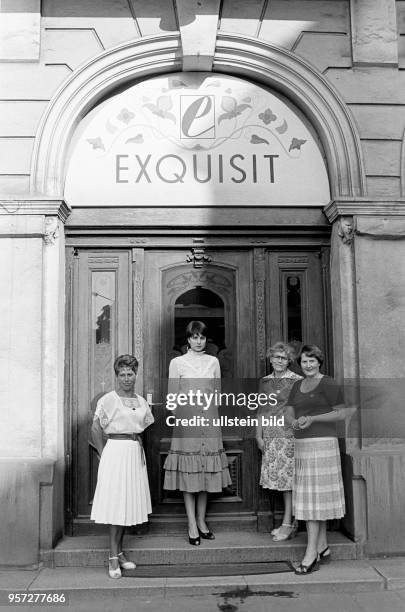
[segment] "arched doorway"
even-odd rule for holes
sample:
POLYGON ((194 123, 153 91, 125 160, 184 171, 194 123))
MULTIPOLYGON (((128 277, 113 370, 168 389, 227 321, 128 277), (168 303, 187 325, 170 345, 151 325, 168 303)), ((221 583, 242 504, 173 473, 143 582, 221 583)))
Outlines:
MULTIPOLYGON (((357 135, 343 102, 332 92, 327 82, 304 62, 293 55, 252 39, 239 41, 234 37, 219 35, 214 68, 217 74, 232 73, 262 83, 292 100, 312 123, 322 142, 327 160, 332 197, 362 195, 364 182, 357 135)), ((170 72, 180 68, 175 56, 180 41, 174 36, 141 41, 107 52, 73 75, 52 103, 39 131, 35 147, 33 171, 33 188, 50 196, 63 196, 67 152, 75 130, 87 112, 112 91, 140 77, 151 76, 157 72, 170 72), (158 47, 160 51, 159 59, 151 61, 158 47)), ((300 239, 288 244, 282 231, 274 241, 261 238, 261 227, 242 210, 233 226, 253 227, 257 240, 250 238, 233 247, 240 252, 251 249, 250 256, 251 265, 249 283, 253 293, 252 317, 246 312, 242 323, 250 329, 250 342, 254 339, 255 353, 246 358, 257 374, 263 371, 265 345, 272 338, 285 332, 286 316, 280 307, 284 286, 277 275, 286 271, 291 278, 296 276, 296 266, 312 267, 312 256, 317 258, 316 282, 318 287, 316 295, 321 296, 321 321, 326 322, 325 299, 327 295, 328 275, 327 265, 328 231, 324 226, 314 240, 300 239), (269 311, 271 315, 268 327, 266 321, 269 311)), ((133 275, 134 257, 130 248, 123 257, 127 263, 118 265, 128 284, 126 290, 120 289, 123 313, 128 306, 127 315, 122 314, 121 347, 143 351, 147 363, 150 345, 149 329, 142 327, 143 311, 149 308, 149 302, 141 296, 141 282, 137 259, 135 281, 133 275), (137 286, 135 294, 132 282, 137 286)), ((131 228, 157 228, 155 234, 178 227, 179 216, 145 215, 142 207, 123 217, 113 209, 93 215, 93 224, 102 228, 104 239, 98 242, 99 248, 104 250, 101 257, 99 250, 92 253, 101 265, 107 265, 117 254, 105 249, 112 244, 108 237, 116 233, 117 226, 131 228)), ((83 235, 92 225, 83 210, 76 209, 67 226, 68 247, 71 251, 72 277, 77 278, 81 264, 73 263, 74 258, 86 255, 80 248, 88 249, 96 244, 83 235)), ((163 242, 138 236, 133 241, 121 239, 115 241, 116 248, 145 247, 144 260, 147 269, 148 247, 151 251, 163 242)), ((214 223, 225 229, 228 220, 224 214, 219 214, 214 223)), ((197 214, 192 220, 192 225, 201 227, 205 224, 197 214)), ((263 224, 269 237, 272 224, 268 217, 263 224)), ((292 212, 287 223, 283 217, 286 232, 293 225, 292 212)), ((76 451, 68 454, 73 457, 87 455, 76 446, 76 451)), ((346 349, 351 360, 355 359, 355 346, 346 349)), ((165 244, 171 253, 176 244, 167 240, 165 244)), ((311 284, 313 277, 304 274, 306 282, 311 284)), ((302 222, 311 228, 312 220, 302 222)), ((306 330, 312 330, 309 319, 306 330)), ((88 409, 84 398, 82 409, 88 409)), ((144 393, 149 391, 145 380, 144 393)))

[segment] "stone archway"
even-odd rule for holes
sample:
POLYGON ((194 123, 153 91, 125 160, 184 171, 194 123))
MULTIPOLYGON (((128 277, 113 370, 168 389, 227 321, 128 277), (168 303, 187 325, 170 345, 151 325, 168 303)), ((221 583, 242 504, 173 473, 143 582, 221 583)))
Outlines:
MULTIPOLYGON (((319 135, 327 156, 332 198, 365 196, 365 182, 359 137, 350 115, 343 101, 327 80, 309 64, 292 53, 253 38, 219 33, 214 58, 213 71, 237 75, 264 83, 267 87, 276 89, 292 100, 307 116, 319 135)), ((52 197, 63 197, 65 164, 68 147, 77 125, 87 112, 112 91, 132 81, 163 73, 180 71, 182 67, 180 38, 178 34, 150 37, 130 42, 103 53, 80 68, 65 82, 53 98, 38 130, 32 159, 31 190, 52 197)))

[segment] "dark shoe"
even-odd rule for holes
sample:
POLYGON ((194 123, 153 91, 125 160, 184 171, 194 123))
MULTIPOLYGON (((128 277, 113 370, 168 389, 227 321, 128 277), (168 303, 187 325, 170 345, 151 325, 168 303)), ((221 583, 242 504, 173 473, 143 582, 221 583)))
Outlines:
POLYGON ((328 545, 322 552, 318 553, 319 562, 322 564, 324 564, 329 563, 331 559, 331 555, 330 550, 328 545))
POLYGON ((200 540, 200 536, 193 538, 189 536, 189 543, 190 545, 199 546, 201 544, 200 540))
POLYGON ((198 527, 199 536, 200 534, 201 538, 208 540, 213 540, 215 539, 215 535, 210 531, 206 532, 202 532, 198 527))
POLYGON ((310 565, 305 565, 301 563, 295 570, 295 574, 300 575, 305 575, 313 572, 319 570, 319 564, 318 555, 310 565))

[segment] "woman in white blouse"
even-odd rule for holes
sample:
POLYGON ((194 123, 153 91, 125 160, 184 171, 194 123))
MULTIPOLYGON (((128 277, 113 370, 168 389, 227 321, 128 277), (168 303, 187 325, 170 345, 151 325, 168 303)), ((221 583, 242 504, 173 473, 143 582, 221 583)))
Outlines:
POLYGON ((110 534, 109 577, 114 578, 121 578, 121 569, 135 569, 135 564, 124 557, 122 545, 125 526, 146 522, 151 511, 151 502, 145 458, 140 433, 155 421, 146 400, 134 392, 138 363, 137 359, 130 355, 121 355, 114 361, 114 370, 116 375, 117 389, 106 394, 98 401, 92 428, 93 443, 101 456, 98 472, 97 484, 92 506, 91 519, 97 523, 110 524, 110 534), (103 431, 108 439, 103 449, 103 431))

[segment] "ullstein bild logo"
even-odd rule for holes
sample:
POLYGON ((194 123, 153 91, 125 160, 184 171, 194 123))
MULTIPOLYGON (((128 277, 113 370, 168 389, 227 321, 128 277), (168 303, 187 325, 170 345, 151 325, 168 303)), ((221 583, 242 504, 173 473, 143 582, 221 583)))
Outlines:
POLYGON ((211 95, 180 95, 180 139, 210 139, 215 138, 215 96, 211 95))

